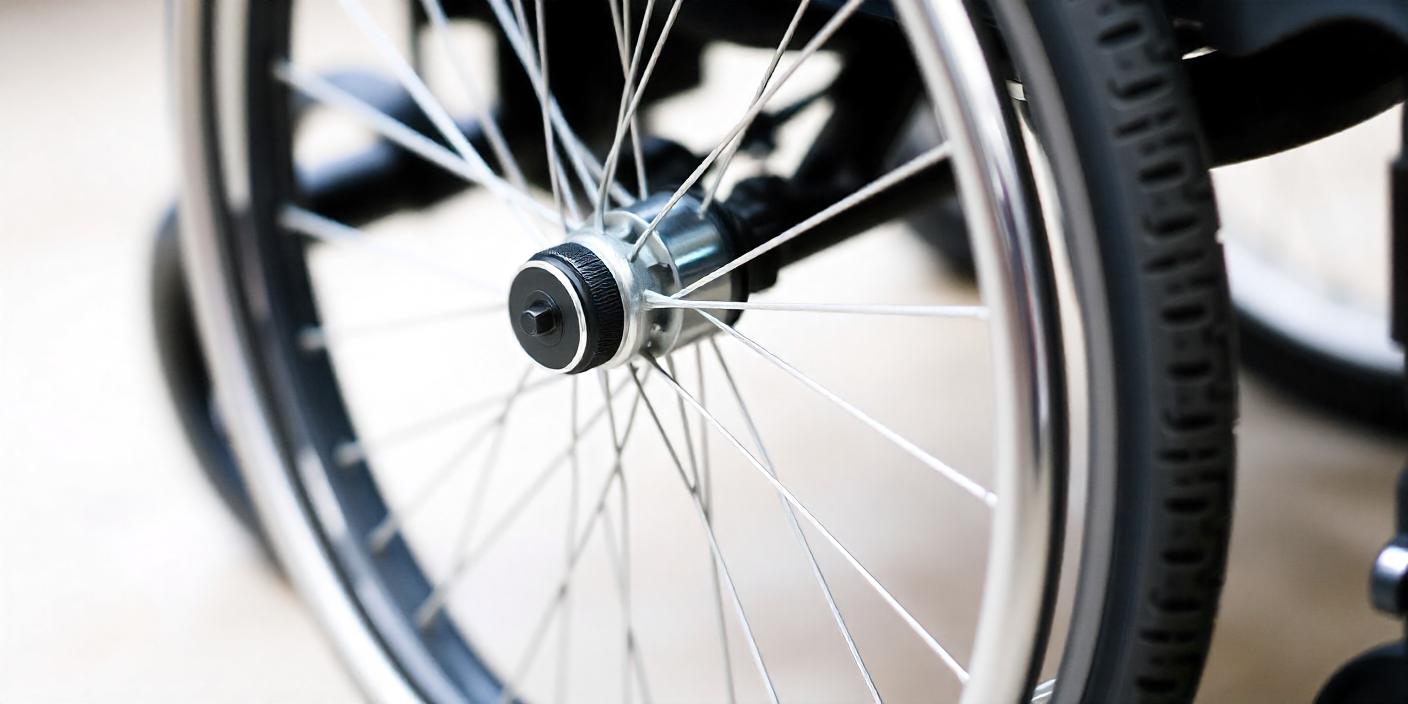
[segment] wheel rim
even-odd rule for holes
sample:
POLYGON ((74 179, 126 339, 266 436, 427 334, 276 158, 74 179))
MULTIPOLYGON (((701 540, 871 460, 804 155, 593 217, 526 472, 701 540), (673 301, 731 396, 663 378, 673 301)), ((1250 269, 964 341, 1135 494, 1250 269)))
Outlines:
MULTIPOLYGON (((454 623, 441 612, 424 628, 414 623, 436 590, 399 537, 372 551, 364 537, 387 525, 380 489, 371 474, 351 479, 337 465, 366 461, 366 447, 351 453, 348 438, 359 438, 341 400, 310 405, 305 386, 318 374, 328 388, 337 389, 334 367, 315 369, 299 361, 279 372, 270 357, 295 358, 327 340, 309 342, 307 324, 289 324, 287 318, 319 319, 310 282, 298 301, 262 298, 288 284, 262 280, 278 263, 265 262, 251 272, 247 247, 271 247, 258 239, 283 227, 326 239, 346 233, 306 211, 262 209, 260 205, 284 201, 279 175, 238 160, 263 150, 288 151, 285 138, 242 123, 263 90, 254 84, 247 95, 207 100, 208 76, 198 71, 182 80, 187 145, 207 145, 212 126, 194 116, 218 115, 223 150, 187 149, 187 169, 212 184, 212 192, 187 194, 188 233, 196 245, 188 261, 205 281, 197 290, 207 334, 229 346, 215 361, 224 403, 242 413, 237 434, 247 464, 284 468, 256 478, 258 502, 265 516, 298 515, 306 530, 303 543, 288 534, 277 542, 286 562, 316 566, 323 550, 335 567, 328 575, 311 566, 294 570, 296 580, 329 622, 343 648, 391 651, 391 668, 358 673, 372 692, 405 694, 402 681, 409 678, 418 694, 439 700, 498 698, 500 682, 466 646, 454 623), (335 587, 357 591, 356 610, 326 608, 335 587), (230 217, 245 203, 253 203, 251 218, 230 217), (355 503, 376 521, 347 512, 355 503), (231 222, 233 233, 211 226, 231 222)), ((1059 463, 1055 408, 1060 406, 1054 325, 1049 319, 1037 217, 1024 209, 1025 166, 1014 152, 1006 109, 991 90, 993 82, 966 15, 952 8, 900 2, 905 31, 919 50, 920 67, 953 143, 952 160, 975 239, 994 349, 997 404, 1009 408, 997 418, 994 488, 1007 499, 994 502, 986 583, 964 698, 969 701, 1011 699, 1030 685, 1012 672, 1033 671, 1048 617, 1059 463), (1014 634, 1029 647, 1011 647, 1014 634)), ((248 61, 243 50, 267 51, 260 41, 202 38, 199 27, 281 26, 276 8, 223 3, 177 16, 177 34, 193 38, 177 45, 193 59, 216 44, 221 60, 248 61)), ((527 373, 511 378, 513 394, 529 387, 527 373)), ((308 276, 300 252, 293 275, 295 282, 308 276)), ((910 635, 927 636, 926 627, 915 621, 910 635)), ((761 478, 768 466, 751 458, 761 478)), ((198 59, 177 66, 209 66, 198 59)), ((798 511, 803 502, 783 497, 798 511)))

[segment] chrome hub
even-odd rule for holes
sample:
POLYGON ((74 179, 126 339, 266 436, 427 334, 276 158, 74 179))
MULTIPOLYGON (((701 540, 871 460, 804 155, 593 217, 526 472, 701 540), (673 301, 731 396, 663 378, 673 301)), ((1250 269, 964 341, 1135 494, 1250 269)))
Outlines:
MULTIPOLYGON (((699 214, 699 201, 691 196, 683 199, 663 218, 649 240, 632 260, 633 247, 670 198, 661 194, 626 208, 605 213, 600 230, 594 223, 572 234, 566 243, 539 252, 521 267, 510 288, 509 312, 517 340, 531 359, 548 370, 569 374, 624 364, 638 354, 661 356, 703 337, 715 328, 702 316, 651 302, 652 295, 668 297, 725 265, 735 256, 722 217, 714 213, 699 214)), ((689 295, 691 300, 745 300, 747 289, 740 274, 719 278, 689 295)))

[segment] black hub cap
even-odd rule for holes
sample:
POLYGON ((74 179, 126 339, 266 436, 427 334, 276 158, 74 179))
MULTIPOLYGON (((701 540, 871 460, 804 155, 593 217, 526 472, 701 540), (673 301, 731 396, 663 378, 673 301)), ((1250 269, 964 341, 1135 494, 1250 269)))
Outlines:
POLYGON ((540 365, 554 371, 576 374, 603 364, 616 354, 621 344, 624 328, 624 307, 617 282, 606 264, 588 248, 576 243, 566 243, 535 254, 520 270, 510 287, 509 312, 516 338, 526 353, 540 365))

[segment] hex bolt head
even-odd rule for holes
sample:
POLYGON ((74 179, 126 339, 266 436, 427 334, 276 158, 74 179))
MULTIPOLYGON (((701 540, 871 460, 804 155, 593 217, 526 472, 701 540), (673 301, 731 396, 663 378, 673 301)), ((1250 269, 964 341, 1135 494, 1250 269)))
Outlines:
POLYGON ((536 301, 520 314, 519 319, 520 328, 525 334, 535 337, 551 333, 557 328, 559 312, 555 306, 546 301, 536 301))

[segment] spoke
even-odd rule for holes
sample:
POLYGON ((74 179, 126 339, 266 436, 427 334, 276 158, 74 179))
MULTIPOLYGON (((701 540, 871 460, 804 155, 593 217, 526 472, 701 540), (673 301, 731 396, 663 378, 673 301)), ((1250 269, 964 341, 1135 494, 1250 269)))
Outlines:
POLYGON ((946 306, 838 304, 733 302, 729 301, 699 301, 676 299, 648 291, 645 298, 647 309, 733 310, 752 311, 833 313, 869 315, 952 318, 985 320, 989 315, 984 306, 964 306, 952 305, 946 306))
POLYGON ((472 104, 472 109, 477 115, 496 158, 502 166, 510 182, 520 191, 528 192, 529 188, 519 165, 514 157, 496 120, 488 109, 482 93, 469 68, 470 62, 455 46, 451 36, 447 17, 440 0, 421 0, 421 5, 431 22, 441 48, 472 104))
POLYGON ((616 482, 621 518, 621 530, 619 541, 612 526, 611 513, 609 506, 602 521, 604 534, 602 543, 608 556, 615 579, 620 610, 622 614, 624 638, 621 683, 624 704, 632 702, 631 689, 631 671, 639 667, 634 636, 631 596, 631 577, 629 511, 629 500, 624 474, 616 482))
POLYGON ((368 533, 368 545, 373 552, 381 552, 399 532, 411 515, 429 500, 470 454, 492 435, 498 424, 495 420, 490 420, 477 429, 470 439, 458 448, 423 485, 412 494, 411 498, 399 505, 392 508, 384 518, 368 533))
POLYGON ((787 80, 839 30, 844 23, 866 0, 848 0, 804 47, 796 58, 763 95, 751 105, 744 115, 687 179, 678 188, 664 207, 642 233, 628 257, 633 261, 660 223, 692 188, 734 139, 738 137, 765 107, 768 101, 786 84, 787 80))
MULTIPOLYGON (((422 624, 427 623, 443 605, 456 584, 469 573, 506 532, 526 513, 526 509, 539 494, 559 468, 572 457, 574 444, 571 443, 549 461, 523 492, 510 503, 509 507, 473 550, 461 556, 435 587, 430 595, 418 610, 422 624)), ((606 417, 606 405, 594 412, 580 428, 579 435, 590 430, 606 417)), ((628 434, 633 426, 639 399, 633 403, 626 428, 628 434)), ((626 383, 624 379, 614 390, 618 392, 625 388, 626 383)), ((569 551, 569 555, 576 555, 575 544, 569 551)))
MULTIPOLYGON (((494 177, 492 170, 418 74, 389 38, 376 23, 360 0, 338 0, 345 13, 380 54, 399 82, 455 151, 477 171, 486 176, 494 177)), ((503 199, 534 238, 543 239, 543 233, 532 225, 515 199, 503 199)))
POLYGON ((969 678, 968 674, 955 659, 883 585, 788 488, 772 475, 757 457, 752 453, 690 394, 663 370, 654 358, 646 358, 675 392, 682 397, 696 412, 706 419, 716 433, 736 449, 757 472, 766 481, 799 513, 807 520, 906 624, 948 667, 962 683, 966 684, 969 678))
POLYGON ((330 244, 351 244, 440 276, 460 284, 501 295, 506 287, 479 280, 468 273, 447 265, 434 258, 376 240, 360 230, 335 221, 299 207, 290 205, 281 210, 279 224, 285 229, 330 244))
MULTIPOLYGON (((536 94, 547 99, 549 104, 548 117, 553 134, 560 137, 566 145, 581 144, 563 118, 559 123, 560 112, 553 112, 557 105, 551 94, 544 72, 538 63, 539 57, 533 50, 532 43, 526 33, 525 20, 521 11, 521 2, 515 3, 515 14, 511 16, 501 0, 489 0, 489 4, 509 43, 528 76, 536 94)), ((590 196, 593 180, 579 153, 572 150, 569 145, 569 158, 572 162, 577 175, 590 196)), ((561 165, 559 155, 551 148, 545 152, 551 169, 553 160, 561 165)), ((545 144, 552 145, 553 141, 545 140, 545 144)))
MULTIPOLYGON (((542 79, 536 86, 539 101, 550 182, 555 204, 562 216, 564 230, 568 229, 569 207, 572 221, 581 221, 568 184, 564 180, 565 170, 557 150, 549 105, 551 78, 546 35, 546 14, 543 0, 535 0, 535 5, 538 58, 542 79)), ((515 0, 515 10, 518 16, 520 27, 527 28, 521 0, 515 0)))
MULTIPOLYGON (((568 124, 559 104, 548 91, 550 116, 557 138, 562 141, 575 173, 592 202, 596 201, 596 181, 604 169, 568 124)), ((543 77, 529 43, 503 0, 487 0, 509 43, 527 73, 536 90, 544 84, 543 77)), ((611 183, 611 197, 624 205, 633 201, 628 193, 617 184, 611 183)))
POLYGON ((454 544, 450 557, 452 561, 458 558, 470 545, 483 512, 491 481, 497 467, 504 440, 507 433, 509 418, 532 368, 526 368, 520 378, 515 393, 505 405, 495 421, 494 438, 485 458, 482 469, 472 493, 469 509, 459 535, 454 544))
MULTIPOLYGON (((576 532, 577 516, 580 500, 580 468, 578 451, 581 429, 578 417, 579 380, 574 376, 572 380, 569 416, 570 428, 570 442, 568 447, 569 477, 568 505, 564 546, 564 561, 571 561, 572 542, 576 532)), ((572 599, 568 594, 564 599, 559 623, 557 669, 555 680, 555 701, 559 704, 565 703, 569 673, 570 633, 572 618, 572 599)), ((510 511, 510 515, 516 515, 519 511, 510 511)))
MULTIPOLYGON (((512 676, 505 684, 499 700, 500 704, 507 704, 514 700, 515 683, 521 681, 540 650, 547 628, 569 594, 576 567, 594 530, 604 513, 606 499, 617 475, 612 472, 602 487, 595 506, 576 541, 566 567, 548 603, 541 612, 528 643, 512 672, 512 676)), ((432 621, 441 605, 428 602, 418 610, 417 619, 423 629, 432 621)))
MULTIPOLYGON (((717 563, 710 559, 711 577, 715 600, 716 620, 719 632, 720 654, 725 674, 729 702, 735 702, 737 698, 725 617, 723 587, 717 563)), ((677 399, 677 405, 684 434, 685 452, 689 459, 691 474, 690 481, 692 486, 698 493, 705 522, 712 529, 712 508, 705 482, 696 457, 696 451, 689 425, 689 414, 682 399, 677 399)), ((671 375, 678 377, 671 355, 666 357, 665 361, 671 375)), ((702 365, 699 369, 702 388, 702 365)), ((701 427, 701 437, 705 436, 701 427)))
POLYGON ((977 482, 936 458, 879 421, 839 396, 738 331, 707 312, 696 311, 713 325, 744 344, 759 355, 798 380, 930 468, 991 508, 996 505, 997 496, 977 482))
MULTIPOLYGON (((611 471, 598 494, 588 520, 584 525, 552 598, 542 611, 529 642, 505 686, 500 698, 500 704, 506 704, 512 700, 516 687, 515 683, 521 681, 539 651, 548 625, 569 594, 572 577, 595 527, 605 512, 608 497, 614 483, 620 475, 615 471, 611 471)), ((419 609, 418 618, 423 626, 429 623, 439 609, 439 604, 426 603, 419 609)), ((630 431, 632 425, 628 424, 626 431, 630 431)))
MULTIPOLYGON (((613 528, 609 509, 604 512, 602 523, 604 534, 603 542, 616 580, 618 590, 628 589, 629 573, 628 559, 623 558, 612 546, 618 541, 613 528)), ((637 635, 631 624, 626 624, 627 639, 632 657, 627 664, 634 664, 630 669, 635 672, 637 687, 642 695, 642 700, 648 704, 653 701, 645 674, 644 665, 637 640, 637 635)), ((629 703, 629 676, 623 680, 623 692, 627 693, 623 698, 629 703)), ((624 607, 629 613, 629 602, 624 607)), ((626 540, 624 534, 621 539, 626 540)), ((622 486, 618 481, 618 487, 622 486)))
MULTIPOLYGON (((634 367, 630 366, 629 370, 660 437, 673 461, 679 477, 690 497, 707 539, 713 562, 717 565, 718 573, 727 588, 731 602, 755 664, 772 703, 778 704, 778 696, 747 616, 739 593, 728 569, 711 523, 705 513, 697 486, 691 483, 664 427, 663 423, 646 394, 634 367)), ((647 359, 662 376, 669 377, 653 358, 647 359)))
MULTIPOLYGON (((728 640, 726 621, 724 613, 722 586, 717 564, 711 559, 711 585, 714 593, 716 624, 718 629, 722 663, 725 676, 729 704, 737 701, 736 685, 731 665, 732 660, 728 640)), ((713 502, 707 427, 700 419, 699 436, 701 440, 702 468, 701 476, 696 480, 701 502, 706 520, 712 523, 714 508, 713 502)), ((695 346, 695 355, 701 405, 706 403, 703 358, 700 346, 695 346)), ((679 403, 682 419, 685 413, 685 409, 682 399, 679 403)))
POLYGON ((723 276, 862 203, 872 197, 912 177, 930 167, 949 158, 952 148, 946 143, 933 148, 785 231, 683 289, 671 297, 678 299, 683 298, 716 279, 723 276))
MULTIPOLYGON (((662 29, 639 81, 632 85, 638 69, 643 45, 647 36, 652 0, 648 0, 646 20, 642 24, 635 51, 623 89, 617 125, 611 148, 608 153, 605 170, 602 178, 603 190, 606 183, 613 182, 625 133, 633 121, 659 58, 670 35, 684 0, 674 0, 663 24, 662 29)), ((596 216, 598 227, 601 228, 601 219, 607 205, 604 192, 598 195, 596 216)))
POLYGON ((480 169, 443 146, 316 74, 304 70, 288 62, 282 62, 275 67, 274 74, 276 78, 314 100, 345 112, 382 137, 473 184, 483 187, 505 200, 512 201, 518 206, 550 223, 558 223, 558 214, 512 186, 486 169, 480 169))
POLYGON ((613 450, 615 464, 619 465, 623 449, 618 432, 618 428, 615 416, 613 399, 614 395, 609 383, 608 374, 605 369, 598 369, 596 374, 605 402, 605 407, 613 450))
MULTIPOLYGON (((719 631, 720 653, 724 669, 727 689, 730 703, 736 701, 736 687, 731 666, 731 657, 727 634, 723 589, 717 563, 711 559, 710 563, 712 584, 715 598, 716 618, 719 631)), ((683 400, 676 398, 685 442, 685 453, 689 459, 690 469, 690 486, 698 493, 705 522, 712 528, 712 508, 703 475, 696 457, 696 451, 689 425, 689 415, 683 400)), ((665 359, 667 368, 672 376, 679 378, 671 355, 667 355, 665 359)), ((699 369, 702 388, 702 364, 699 369)), ((701 438, 705 434, 701 427, 701 438)), ((700 359, 696 354, 696 360, 700 359)))
MULTIPOLYGON (((625 28, 623 13, 619 0, 607 0, 608 8, 611 14, 613 31, 615 35, 618 51, 619 59, 622 69, 624 79, 630 81, 630 51, 626 37, 629 30, 625 28)), ((645 16, 646 23, 648 24, 653 0, 648 0, 647 9, 645 16)))
MULTIPOLYGON (((368 458, 372 453, 402 444, 507 401, 515 394, 513 390, 484 399, 476 400, 430 417, 419 419, 374 438, 344 443, 337 448, 336 459, 339 465, 346 467, 368 458)), ((558 383, 567 377, 560 375, 553 375, 525 385, 522 391, 525 393, 558 383)))
MULTIPOLYGON (((788 522, 800 547, 806 556, 814 578, 823 594, 835 623, 874 702, 878 703, 882 701, 878 690, 849 629, 810 544, 796 516, 796 512, 783 496, 778 496, 788 522)), ((736 381, 715 340, 710 337, 709 342, 721 368, 753 442, 758 451, 760 459, 771 476, 777 477, 776 469, 766 449, 760 433, 737 385, 736 381)), ((702 393, 699 404, 704 407, 702 393)))
POLYGON ((335 341, 405 330, 503 312, 504 304, 488 304, 440 312, 351 325, 319 326, 309 326, 300 331, 298 339, 300 348, 308 353, 327 348, 335 341))
MULTIPOLYGON (((712 500, 712 484, 710 466, 709 441, 709 435, 706 424, 700 418, 698 429, 698 435, 700 442, 702 476, 701 497, 707 513, 712 516, 713 507, 712 500)), ((700 403, 707 409, 707 401, 704 365, 704 358, 701 346, 695 345, 695 351, 696 373, 698 382, 700 403)))
MULTIPOLYGON (((612 16, 624 81, 630 82, 631 78, 631 43, 629 39, 630 33, 630 7, 629 0, 607 0, 612 16)), ((635 164, 639 198, 643 200, 648 197, 649 191, 640 133, 638 115, 632 115, 630 121, 630 134, 635 164)), ((653 11, 654 0, 647 0, 645 15, 647 25, 653 11)))
MULTIPOLYGON (((410 513, 423 504, 449 475, 461 456, 465 456, 487 436, 492 435, 494 439, 485 461, 485 468, 475 494, 476 500, 482 496, 484 485, 495 464, 510 413, 523 392, 531 370, 531 366, 525 368, 513 392, 504 402, 497 416, 465 446, 465 452, 436 473, 422 488, 407 505, 391 511, 375 528, 370 535, 370 545, 374 551, 380 552, 400 530, 410 513)), ((477 512, 472 511, 468 523, 471 527, 477 512)))
MULTIPOLYGON (((810 0, 801 0, 785 32, 773 54, 753 97, 753 103, 761 100, 804 15, 810 4, 810 0)), ((704 213, 712 204, 719 188, 742 142, 742 135, 730 141, 722 158, 715 178, 700 206, 699 213, 704 213)), ((743 129, 744 133, 754 120, 748 119, 743 129)))
MULTIPOLYGON (((617 476, 616 486, 620 496, 622 529, 621 544, 621 570, 618 574, 618 595, 622 612, 625 636, 622 676, 622 694, 626 704, 630 704, 630 669, 634 659, 634 644, 632 636, 630 585, 630 562, 629 509, 627 483, 623 468, 624 437, 619 439, 614 409, 614 398, 606 370, 601 369, 597 375, 605 399, 608 422, 614 453, 613 473, 617 476)), ((605 541, 609 551, 613 542, 608 535, 605 541)), ((605 523, 609 530, 610 524, 608 519, 605 523)))
MULTIPOLYGON (((689 424, 689 418, 687 410, 682 399, 677 399, 678 408, 685 444, 685 453, 690 465, 691 486, 697 489, 701 487, 699 466, 689 424)), ((679 377, 671 355, 666 355, 665 360, 666 366, 672 377, 679 377)))

